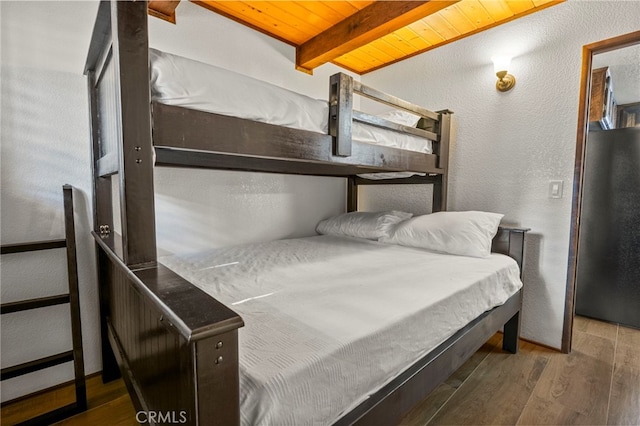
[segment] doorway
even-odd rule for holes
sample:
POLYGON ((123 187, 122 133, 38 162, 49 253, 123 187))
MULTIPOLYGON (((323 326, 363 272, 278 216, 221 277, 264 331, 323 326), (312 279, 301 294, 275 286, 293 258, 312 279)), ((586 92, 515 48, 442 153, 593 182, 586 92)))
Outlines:
MULTIPOLYGON (((585 167, 585 151, 590 123, 589 108, 593 104, 591 100, 592 76, 594 61, 594 56, 635 45, 640 44, 640 31, 631 33, 583 46, 582 61, 582 74, 581 81, 574 175, 574 184, 572 206, 572 215, 567 283, 562 344, 562 351, 566 353, 570 352, 571 346, 575 307, 577 274, 578 270, 578 253, 580 238, 580 219, 582 214, 585 167)), ((602 99, 595 101, 600 105, 602 114, 600 126, 607 128, 615 125, 619 119, 615 97, 608 96, 604 89, 602 99)), ((604 79, 605 85, 607 76, 605 72, 604 79)), ((593 84, 600 84, 594 79, 593 84)), ((612 83, 609 79, 609 88, 612 83)), ((626 115, 622 120, 627 120, 626 115)))

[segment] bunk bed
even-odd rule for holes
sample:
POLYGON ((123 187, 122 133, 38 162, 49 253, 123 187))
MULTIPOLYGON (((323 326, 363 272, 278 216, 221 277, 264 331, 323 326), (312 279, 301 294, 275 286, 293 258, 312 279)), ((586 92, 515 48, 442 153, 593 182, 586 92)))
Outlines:
MULTIPOLYGON (((432 112, 366 86, 341 73, 330 78, 327 133, 317 132, 152 101, 146 2, 104 1, 100 4, 86 63, 91 117, 94 182, 94 237, 97 245, 102 343, 103 379, 108 380, 123 375, 136 409, 192 424, 240 424, 240 375, 238 335, 245 322, 230 306, 183 277, 190 272, 168 267, 158 261, 155 234, 153 174, 154 166, 187 167, 344 177, 347 183, 347 211, 357 211, 358 186, 368 184, 433 184, 433 211, 446 210, 450 111, 432 112), (370 144, 353 139, 354 122, 431 141, 431 153, 370 144), (353 110, 354 93, 422 117, 415 128, 353 110), (378 180, 358 176, 398 172, 420 173, 412 177, 378 180)), ((332 420, 336 424, 392 424, 465 362, 497 330, 504 328, 503 349, 517 352, 522 291, 518 290, 500 305, 482 313, 380 385, 332 420)), ((511 256, 522 270, 525 229, 501 228, 493 242, 493 251, 511 256)))

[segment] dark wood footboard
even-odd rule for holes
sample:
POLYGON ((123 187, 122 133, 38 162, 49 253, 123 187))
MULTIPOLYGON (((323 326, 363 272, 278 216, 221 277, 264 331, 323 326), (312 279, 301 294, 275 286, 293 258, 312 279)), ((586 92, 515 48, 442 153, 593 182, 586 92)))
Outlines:
POLYGON ((99 258, 101 301, 106 307, 103 318, 106 334, 137 411, 137 421, 162 424, 167 419, 183 424, 239 424, 239 391, 237 329, 243 325, 242 319, 232 311, 163 266, 134 269, 127 267, 99 236, 95 235, 99 248, 99 258))

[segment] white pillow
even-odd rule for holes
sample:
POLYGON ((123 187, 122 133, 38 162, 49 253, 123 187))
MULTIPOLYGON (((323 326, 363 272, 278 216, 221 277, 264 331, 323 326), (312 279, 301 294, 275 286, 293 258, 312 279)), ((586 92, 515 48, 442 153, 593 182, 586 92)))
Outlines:
POLYGON ((376 240, 382 237, 387 237, 390 233, 395 225, 414 216, 410 213, 398 211, 387 211, 385 212, 352 212, 343 214, 321 221, 317 226, 316 231, 320 234, 342 236, 348 236, 376 240))
POLYGON ((413 247, 423 248, 438 252, 482 258, 490 256, 492 240, 496 233, 503 214, 475 211, 465 211, 463 212, 439 212, 426 215, 418 216, 399 224, 388 237, 381 237, 380 242, 391 243, 413 247))
POLYGON ((419 121, 421 117, 412 113, 402 110, 391 110, 384 113, 378 114, 377 117, 399 124, 410 127, 415 127, 419 121))

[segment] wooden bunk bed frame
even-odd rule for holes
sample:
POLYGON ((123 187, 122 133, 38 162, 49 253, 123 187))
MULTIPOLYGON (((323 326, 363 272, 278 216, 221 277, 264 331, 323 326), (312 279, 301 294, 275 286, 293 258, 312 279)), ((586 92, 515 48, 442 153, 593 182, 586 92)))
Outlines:
MULTIPOLYGON (((364 184, 414 183, 434 185, 433 211, 446 209, 446 198, 450 121, 450 111, 431 112, 360 84, 344 74, 336 74, 330 81, 330 135, 326 135, 150 102, 147 15, 147 2, 104 1, 100 4, 84 72, 88 77, 94 172, 94 237, 97 244, 102 342, 103 376, 105 382, 122 374, 137 410, 176 416, 190 424, 239 424, 238 330, 244 323, 238 314, 157 262, 153 176, 155 148, 156 165, 346 177, 347 181, 347 210, 357 210, 357 187, 364 184), (352 119, 434 139, 434 155, 351 142, 352 119), (354 92, 423 116, 418 129, 395 124, 352 110, 354 92), (355 174, 394 171, 426 171, 426 176, 381 181, 358 178, 355 174), (114 221, 114 210, 120 221, 114 221)), ((392 424, 465 362, 495 332, 504 327, 504 350, 517 352, 522 294, 521 290, 501 306, 481 315, 339 420, 336 424, 392 424)), ((502 228, 494 240, 494 250, 514 257, 522 269, 525 229, 502 228)))

